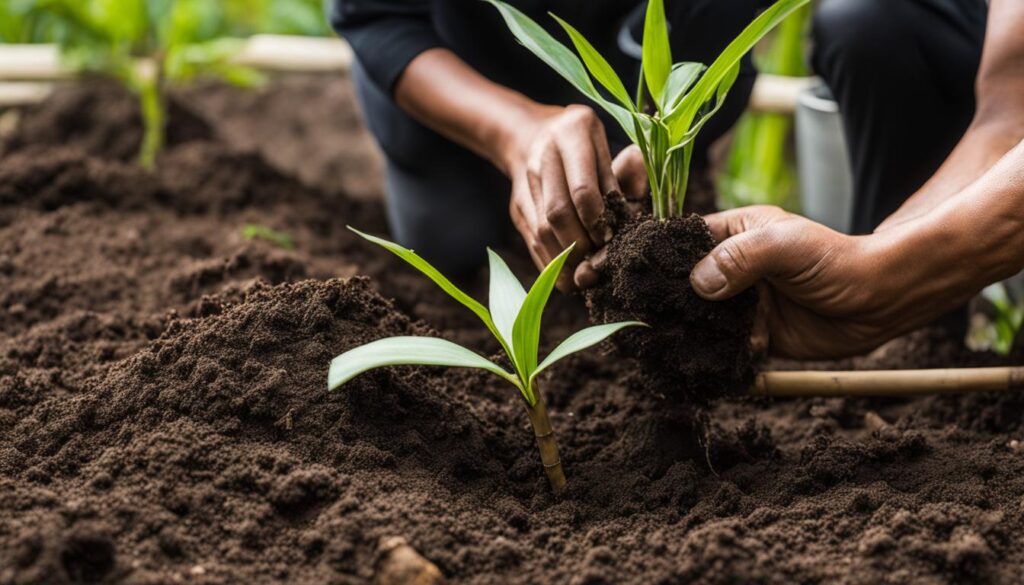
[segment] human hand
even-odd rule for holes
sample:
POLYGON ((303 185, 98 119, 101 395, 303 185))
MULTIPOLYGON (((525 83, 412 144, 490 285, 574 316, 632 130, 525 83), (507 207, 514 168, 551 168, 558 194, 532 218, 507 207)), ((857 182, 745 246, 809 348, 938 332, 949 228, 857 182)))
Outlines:
MULTIPOLYGON (((612 170, 622 190, 623 194, 628 201, 636 201, 644 199, 648 195, 649 187, 649 182, 640 148, 635 145, 631 145, 620 152, 612 162, 612 170)), ((574 273, 574 281, 577 287, 581 289, 589 288, 597 284, 599 277, 599 273, 606 257, 607 248, 603 245, 591 255, 579 263, 574 273)))
POLYGON ((754 334, 755 345, 779 355, 796 358, 822 358, 846 356, 865 352, 941 311, 941 307, 928 308, 928 302, 920 301, 911 309, 905 305, 913 295, 900 293, 914 287, 913 279, 904 282, 892 269, 893 247, 873 236, 847 236, 807 219, 770 206, 752 206, 709 215, 705 218, 719 245, 693 269, 690 280, 696 293, 706 299, 716 301, 727 299, 760 282, 761 302, 754 334))
POLYGON ((610 234, 603 220, 605 195, 619 190, 619 185, 613 172, 607 140, 602 123, 593 110, 585 106, 572 105, 567 107, 540 106, 532 124, 518 124, 504 154, 504 165, 512 181, 510 212, 513 223, 524 239, 535 264, 541 269, 575 241, 576 247, 567 262, 569 269, 560 276, 558 286, 563 290, 570 288, 572 271, 580 260, 605 244, 610 234))

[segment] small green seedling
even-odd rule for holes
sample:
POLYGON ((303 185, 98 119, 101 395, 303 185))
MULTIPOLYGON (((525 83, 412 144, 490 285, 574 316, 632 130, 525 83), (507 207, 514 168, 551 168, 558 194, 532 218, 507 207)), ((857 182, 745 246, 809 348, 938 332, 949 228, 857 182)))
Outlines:
POLYGON ((287 250, 291 250, 295 248, 294 240, 289 234, 282 232, 261 224, 246 224, 242 230, 243 237, 249 240, 256 239, 262 239, 280 248, 287 250))
POLYGON ((596 344, 625 327, 645 325, 639 322, 622 322, 589 327, 569 336, 542 361, 537 362, 542 313, 572 246, 557 257, 545 268, 527 293, 499 255, 488 249, 490 271, 489 309, 463 292, 431 265, 412 251, 391 242, 350 229, 366 239, 387 249, 427 276, 452 297, 476 314, 501 345, 515 371, 510 372, 472 351, 444 339, 409 336, 385 338, 350 350, 336 357, 331 363, 328 378, 328 388, 333 391, 362 372, 384 366, 405 365, 426 365, 482 369, 498 375, 519 390, 526 406, 547 476, 556 495, 564 487, 566 480, 544 401, 536 383, 536 376, 559 360, 596 344))
POLYGON ((607 60, 570 24, 552 15, 568 34, 582 60, 535 22, 517 9, 499 0, 486 0, 495 6, 518 41, 614 118, 641 151, 650 184, 654 217, 662 220, 682 215, 694 140, 702 127, 722 107, 727 93, 738 77, 741 59, 760 39, 808 0, 780 0, 760 15, 733 40, 710 66, 692 62, 673 63, 663 0, 648 0, 642 43, 642 65, 637 90, 632 97, 607 60), (608 99, 595 86, 593 80, 597 81, 613 99, 608 99), (648 96, 654 113, 647 113, 648 96))
POLYGON ((213 18, 220 4, 206 0, 108 0, 98 1, 66 0, 34 0, 36 13, 44 13, 57 20, 59 32, 57 40, 64 59, 73 69, 98 73, 117 79, 139 97, 145 132, 138 159, 144 167, 151 168, 165 140, 166 111, 165 92, 167 84, 185 81, 200 75, 211 75, 239 85, 253 85, 262 78, 252 69, 235 65, 230 61, 240 48, 241 40, 218 37, 218 20, 213 18))
POLYGON ((988 325, 985 332, 992 350, 1003 355, 1010 354, 1017 344, 1021 343, 1022 327, 1024 323, 1024 299, 1020 298, 1003 283, 997 283, 985 288, 982 292, 982 296, 991 306, 991 313, 988 325))

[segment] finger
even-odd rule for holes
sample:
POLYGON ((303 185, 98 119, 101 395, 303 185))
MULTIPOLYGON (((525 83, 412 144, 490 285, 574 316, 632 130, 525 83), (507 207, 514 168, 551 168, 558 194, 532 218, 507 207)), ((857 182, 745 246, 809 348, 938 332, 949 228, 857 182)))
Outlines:
POLYGON ((513 224, 523 237, 525 243, 530 256, 538 270, 542 270, 548 263, 542 252, 544 248, 536 241, 536 230, 531 221, 527 220, 527 216, 518 205, 514 203, 510 205, 510 214, 513 224))
POLYGON ((763 278, 779 273, 787 262, 804 261, 807 255, 807 250, 790 249, 786 231, 775 229, 774 225, 743 232, 726 239, 695 266, 690 276, 690 281, 696 293, 707 300, 723 300, 733 297, 763 278))
POLYGON ((788 218, 790 214, 778 207, 765 205, 755 205, 728 210, 711 214, 704 217, 715 240, 721 242, 738 234, 788 218))
POLYGON ((603 247, 593 255, 579 264, 574 275, 574 280, 577 286, 581 289, 591 288, 599 282, 601 272, 607 259, 607 247, 603 247))
POLYGON ((554 241, 554 248, 549 250, 554 257, 574 243, 578 244, 574 250, 577 260, 593 248, 590 238, 582 224, 578 214, 567 178, 567 172, 562 154, 552 149, 550 154, 545 159, 542 181, 543 201, 543 216, 540 220, 541 233, 545 231, 545 225, 549 227, 551 235, 541 234, 543 242, 547 247, 554 241))
POLYGON ((612 169, 626 198, 630 200, 638 200, 644 198, 648 191, 648 178, 639 147, 634 144, 622 150, 612 162, 612 169))
POLYGON ((613 193, 621 193, 621 187, 612 166, 613 162, 606 133, 603 125, 598 118, 592 126, 593 142, 595 146, 597 158, 597 168, 601 191, 605 195, 609 195, 613 193))
MULTIPOLYGON (((604 235, 601 226, 604 210, 604 198, 599 179, 599 158, 589 127, 566 132, 555 139, 559 150, 564 182, 568 199, 572 204, 572 222, 580 226, 588 240, 588 248, 593 249, 589 244, 600 245, 603 241, 604 235)), ((570 218, 565 217, 566 224, 570 223, 570 218)))

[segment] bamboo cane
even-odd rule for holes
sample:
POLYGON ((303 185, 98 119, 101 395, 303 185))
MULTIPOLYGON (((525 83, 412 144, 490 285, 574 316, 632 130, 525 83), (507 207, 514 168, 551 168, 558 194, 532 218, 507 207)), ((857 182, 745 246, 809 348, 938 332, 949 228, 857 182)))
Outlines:
POLYGON ((907 370, 861 371, 790 371, 764 372, 758 375, 748 394, 755 396, 792 397, 881 396, 895 397, 978 392, 1024 390, 1024 367, 991 367, 987 368, 963 368, 907 370))
POLYGON ((537 398, 536 403, 531 407, 527 406, 527 410, 534 432, 543 465, 554 493, 558 496, 565 486, 566 481, 557 446, 542 394, 538 389, 536 394, 537 398))

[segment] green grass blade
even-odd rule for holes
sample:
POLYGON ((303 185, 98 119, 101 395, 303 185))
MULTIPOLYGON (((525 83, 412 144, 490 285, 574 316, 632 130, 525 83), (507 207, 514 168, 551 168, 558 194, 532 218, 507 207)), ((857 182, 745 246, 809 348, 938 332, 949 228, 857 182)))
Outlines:
POLYGON ((664 110, 662 101, 664 90, 672 65, 672 59, 663 0, 649 0, 645 17, 642 46, 642 66, 648 87, 656 104, 664 110))
POLYGON ((682 137, 688 130, 701 106, 709 101, 716 92, 723 80, 729 76, 745 54, 752 49, 755 44, 790 14, 810 1, 808 0, 780 0, 760 15, 737 36, 715 60, 676 110, 670 123, 673 137, 682 137))
POLYGON ((334 358, 330 365, 328 377, 328 389, 333 391, 356 376, 364 372, 384 366, 409 365, 440 366, 483 369, 500 376, 521 389, 517 377, 477 354, 452 342, 438 338, 406 336, 381 339, 352 349, 334 358))
POLYGON ((556 15, 550 14, 558 22, 569 35, 571 40, 591 75, 620 102, 623 106, 632 111, 634 106, 629 94, 623 83, 609 63, 577 29, 556 15))
POLYGON ((594 85, 583 63, 571 50, 558 41, 539 25, 519 10, 499 0, 483 0, 496 7, 510 30, 520 43, 554 70, 586 96, 610 114, 631 138, 634 132, 629 111, 603 97, 594 85))
POLYGON ((413 251, 405 248, 395 243, 367 234, 348 226, 348 229, 360 236, 386 249, 402 259, 432 280, 449 295, 469 309, 480 318, 496 338, 501 339, 500 335, 487 308, 457 287, 439 271, 413 251))
POLYGON ((638 326, 647 326, 644 322, 630 321, 593 326, 577 332, 567 338, 552 351, 534 370, 530 377, 530 383, 541 372, 553 364, 570 355, 588 348, 599 343, 616 332, 627 327, 638 326))
POLYGON ((521 376, 523 372, 519 371, 519 361, 512 348, 513 327, 527 294, 525 290, 503 260, 494 252, 488 248, 489 268, 489 306, 491 317, 500 335, 499 340, 521 376))
MULTIPOLYGON (((548 264, 529 291, 513 327, 513 347, 515 352, 522 364, 522 370, 525 374, 524 378, 528 380, 537 366, 539 341, 542 315, 558 277, 569 255, 575 246, 574 243, 548 264)), ((527 387, 528 392, 532 397, 532 387, 527 387)))

